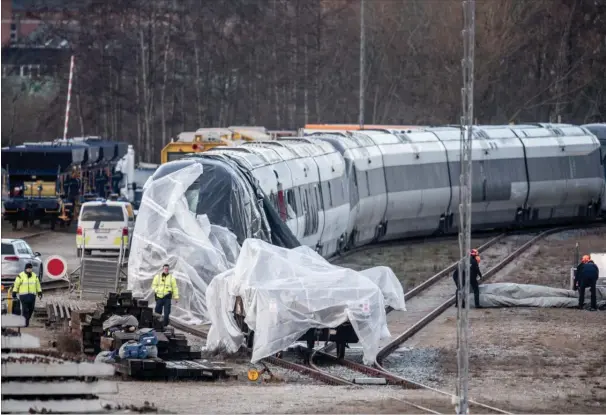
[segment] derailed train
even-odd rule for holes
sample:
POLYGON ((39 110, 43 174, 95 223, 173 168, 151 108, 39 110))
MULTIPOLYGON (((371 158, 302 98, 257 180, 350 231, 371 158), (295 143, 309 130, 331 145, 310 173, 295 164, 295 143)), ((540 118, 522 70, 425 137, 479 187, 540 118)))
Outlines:
MULTIPOLYGON (((197 214, 207 214, 211 223, 229 228, 236 234, 240 243, 248 237, 260 238, 280 246, 293 247, 303 243, 327 257, 346 249, 375 242, 417 236, 454 233, 458 228, 460 129, 455 127, 421 127, 404 129, 314 132, 303 137, 250 143, 228 148, 218 148, 161 166, 151 179, 156 179, 194 163, 203 164, 203 174, 187 191, 190 209, 197 214)), ((598 139, 587 128, 565 124, 533 124, 529 125, 479 126, 473 127, 473 156, 472 225, 474 229, 507 228, 588 221, 606 213, 605 158, 598 139)), ((344 348, 343 342, 353 342, 355 335, 350 326, 344 331, 322 329, 319 340, 337 341, 340 355, 344 348)), ((309 342, 321 332, 310 331, 301 339, 309 342)))
MULTIPOLYGON (((374 242, 408 237, 457 232, 458 223, 460 131, 457 127, 422 128, 406 130, 372 130, 323 133, 317 132, 302 138, 291 138, 268 142, 255 142, 229 148, 219 148, 161 166, 154 176, 159 177, 192 163, 202 163, 205 172, 188 192, 199 195, 194 209, 197 214, 207 214, 211 222, 231 229, 241 242, 248 237, 257 237, 284 246, 297 243, 283 233, 291 233, 300 243, 314 248, 325 257, 342 250, 374 242)), ((475 229, 519 227, 590 220, 606 210, 604 160, 599 140, 586 128, 565 124, 537 124, 531 125, 480 126, 473 129, 473 157, 472 222, 475 229)))

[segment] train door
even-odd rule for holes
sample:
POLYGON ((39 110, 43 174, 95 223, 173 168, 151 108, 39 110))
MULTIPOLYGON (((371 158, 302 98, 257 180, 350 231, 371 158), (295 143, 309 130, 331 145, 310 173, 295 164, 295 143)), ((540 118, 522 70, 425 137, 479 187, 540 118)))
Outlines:
POLYGON ((312 191, 314 200, 318 211, 317 218, 318 219, 316 235, 317 234, 318 245, 322 243, 322 236, 324 232, 325 225, 326 219, 326 214, 325 214, 321 196, 321 190, 319 182, 312 184, 312 191))
POLYGON ((350 212, 351 212, 348 225, 347 231, 348 235, 352 234, 354 228, 360 213, 359 186, 358 176, 357 169, 353 160, 346 160, 346 164, 348 161, 348 172, 347 177, 349 177, 350 212))
POLYGON ((319 219, 318 215, 319 209, 314 189, 318 186, 312 183, 307 186, 306 190, 307 196, 309 203, 309 213, 310 218, 309 220, 310 224, 309 235, 307 236, 314 236, 318 233, 319 223, 319 219))
POLYGON ((309 219, 309 210, 308 205, 307 194, 306 189, 307 185, 303 185, 299 187, 299 197, 301 201, 302 212, 303 222, 303 228, 302 239, 309 235, 310 228, 309 219))

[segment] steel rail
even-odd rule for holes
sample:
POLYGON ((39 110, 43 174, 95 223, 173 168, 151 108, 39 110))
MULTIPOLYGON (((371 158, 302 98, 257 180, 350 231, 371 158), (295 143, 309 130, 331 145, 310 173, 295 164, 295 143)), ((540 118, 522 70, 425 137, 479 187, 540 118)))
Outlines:
MULTIPOLYGON (((403 378, 390 372, 382 366, 382 361, 402 344, 413 336, 435 319, 455 303, 455 296, 453 296, 428 314, 399 336, 380 350, 375 361, 375 366, 380 370, 393 376, 403 378)), ((542 232, 518 248, 483 275, 485 280, 488 280, 499 272, 505 267, 538 242, 550 235, 561 232, 579 228, 572 226, 570 227, 562 227, 550 229, 542 232)), ((509 414, 509 412, 484 404, 469 399, 469 403, 475 406, 502 414, 509 414)), ((414 381, 408 381, 415 384, 422 388, 447 396, 453 397, 454 395, 414 381)), ((448 274, 445 268, 441 273, 448 274)), ((449 267, 452 271, 456 265, 449 267)))
MULTIPOLYGON (((338 377, 326 373, 313 367, 287 361, 283 359, 274 356, 270 356, 261 360, 261 361, 292 370, 307 376, 311 377, 329 385, 350 386, 355 386, 353 383, 338 377)), ((206 339, 208 335, 206 331, 195 328, 177 321, 173 318, 170 318, 170 323, 173 327, 199 337, 206 339)))
MULTIPOLYGON (((449 300, 439 306, 406 331, 391 342, 380 351, 374 368, 345 359, 341 360, 323 351, 329 348, 328 344, 324 349, 314 351, 309 363, 317 370, 322 370, 313 363, 316 356, 330 359, 335 363, 342 365, 356 371, 372 376, 385 378, 388 384, 399 385, 408 389, 425 389, 440 393, 444 396, 455 396, 448 393, 391 373, 381 366, 380 361, 393 352, 398 346, 423 328, 453 304, 456 297, 452 296, 449 300)), ((484 274, 484 280, 489 279, 514 259, 539 240, 550 234, 566 230, 566 228, 557 228, 542 232, 511 253, 494 267, 484 274)), ((455 262, 405 294, 405 299, 407 300, 417 296, 426 289, 434 285, 448 275, 459 265, 455 262)), ((480 252, 484 251, 508 236, 517 234, 515 232, 510 234, 504 233, 499 235, 477 248, 480 252)), ((509 414, 509 412, 470 400, 470 405, 481 407, 482 409, 504 414, 509 414)), ((406 402, 415 405, 411 402, 406 402)))
MULTIPOLYGON (((331 359, 353 370, 373 376, 385 378, 389 384, 400 385, 408 389, 425 389, 452 398, 456 395, 405 378, 390 372, 382 366, 382 361, 400 345, 427 325, 454 304, 455 296, 452 297, 432 311, 406 331, 380 350, 375 363, 375 367, 368 366, 344 359, 340 360, 335 357, 320 350, 315 350, 310 359, 310 366, 303 365, 287 361, 273 356, 265 358, 262 361, 299 372, 331 385, 360 386, 341 378, 324 372, 313 363, 316 356, 320 356, 331 359)), ((542 232, 521 246, 484 274, 484 280, 491 278, 532 246, 547 236, 556 233, 580 228, 577 226, 568 226, 550 229, 542 232)), ((442 279, 455 269, 459 262, 455 262, 417 286, 405 294, 405 300, 413 298, 442 279)), ((208 337, 206 332, 178 322, 171 318, 171 323, 174 327, 203 338, 208 337)), ((367 249, 383 246, 393 245, 395 240, 384 244, 379 244, 368 245, 348 251, 343 254, 330 258, 334 260, 367 249)), ((502 233, 477 248, 481 253, 507 236, 517 234, 517 232, 502 233)), ((468 404, 493 412, 503 414, 511 413, 470 399, 468 404)), ((399 401, 429 413, 439 413, 430 409, 402 399, 394 398, 399 401)), ((590 227, 596 227, 594 223, 586 225, 590 227)), ((604 225, 598 223, 598 228, 604 225)), ((520 231, 524 233, 532 230, 520 231)))

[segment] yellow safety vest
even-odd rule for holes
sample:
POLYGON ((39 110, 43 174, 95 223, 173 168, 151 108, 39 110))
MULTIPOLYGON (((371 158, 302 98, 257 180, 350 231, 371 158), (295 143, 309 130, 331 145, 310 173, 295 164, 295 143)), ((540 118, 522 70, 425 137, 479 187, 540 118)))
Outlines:
POLYGON ((172 292, 172 298, 176 300, 179 298, 178 289, 175 278, 170 273, 163 278, 161 274, 154 275, 154 277, 152 285, 152 289, 159 298, 164 298, 168 294, 172 292))
POLYGON ((25 294, 37 294, 42 292, 40 282, 37 276, 33 271, 30 278, 25 272, 21 272, 15 280, 14 286, 12 291, 20 295, 25 294))

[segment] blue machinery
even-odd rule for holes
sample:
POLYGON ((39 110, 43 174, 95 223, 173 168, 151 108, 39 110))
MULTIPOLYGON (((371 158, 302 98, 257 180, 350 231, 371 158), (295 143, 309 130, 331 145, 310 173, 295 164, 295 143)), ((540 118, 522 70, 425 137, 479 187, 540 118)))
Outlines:
POLYGON ((106 197, 110 194, 119 192, 119 186, 123 178, 122 173, 115 169, 117 162, 127 154, 128 143, 108 141, 97 137, 82 138, 40 143, 28 143, 18 146, 2 148, 4 219, 10 222, 15 230, 21 221, 24 227, 31 226, 36 219, 43 223, 49 223, 53 230, 58 223, 61 227, 70 226, 72 219, 76 216, 81 203, 99 197, 106 197))

